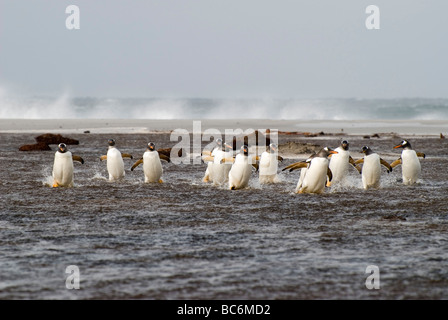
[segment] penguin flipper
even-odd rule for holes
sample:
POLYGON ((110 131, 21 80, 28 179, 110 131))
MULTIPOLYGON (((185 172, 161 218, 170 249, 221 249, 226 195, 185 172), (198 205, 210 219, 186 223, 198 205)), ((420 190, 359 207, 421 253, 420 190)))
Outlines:
POLYGON ((364 162, 364 158, 360 158, 362 159, 359 159, 354 162, 356 166, 358 164, 363 164, 364 162))
POLYGON ((356 168, 359 173, 363 172, 362 171, 362 168, 356 164, 355 160, 350 156, 349 157, 349 163, 355 168, 356 168))
POLYGON ((142 158, 138 160, 137 160, 131 168, 131 172, 132 171, 139 165, 143 163, 143 158, 142 158))
POLYGON ((211 156, 211 151, 206 150, 202 152, 202 155, 205 156, 211 156))
POLYGON ((252 167, 256 169, 254 170, 257 171, 259 170, 259 166, 258 163, 254 163, 253 162, 252 167))
POLYGON ((214 161, 214 157, 212 156, 203 156, 202 160, 204 161, 202 162, 212 162, 214 161))
POLYGON ((84 164, 84 160, 79 156, 75 155, 72 155, 72 159, 75 161, 77 161, 81 163, 82 164, 84 164))
POLYGON ((393 168, 401 164, 402 164, 401 157, 400 158, 394 161, 389 165, 393 168))
POLYGON ((380 163, 388 169, 387 173, 388 171, 388 173, 392 172, 392 168, 390 164, 381 158, 380 159, 380 163))
POLYGON ((122 158, 128 158, 133 159, 133 156, 131 154, 123 153, 122 156, 122 158))
POLYGON ((167 156, 163 154, 160 154, 159 152, 159 158, 162 160, 169 162, 171 162, 170 158, 167 156))
POLYGON ((332 172, 330 168, 327 168, 327 174, 329 183, 330 182, 332 181, 332 176, 333 178, 332 172))
POLYGON ((416 153, 418 157, 420 157, 425 158, 426 156, 424 153, 418 152, 416 153))
POLYGON ((301 168, 306 168, 308 165, 308 163, 304 161, 300 161, 302 162, 297 162, 290 165, 289 165, 283 169, 282 170, 282 171, 289 170, 290 172, 301 168))
POLYGON ((228 158, 230 157, 221 159, 220 163, 222 164, 223 163, 233 163, 235 159, 233 158, 228 158))
POLYGON ((107 155, 103 155, 100 157, 100 161, 108 160, 107 159, 107 155))

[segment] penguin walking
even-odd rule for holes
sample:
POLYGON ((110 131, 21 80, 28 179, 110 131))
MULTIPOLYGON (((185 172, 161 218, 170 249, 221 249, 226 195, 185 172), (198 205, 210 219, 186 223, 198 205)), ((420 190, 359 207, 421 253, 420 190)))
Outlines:
POLYGON ((109 181, 115 181, 123 179, 125 175, 124 164, 123 158, 128 158, 133 159, 132 155, 126 153, 122 153, 117 149, 115 145, 116 143, 114 139, 109 139, 108 142, 109 147, 106 155, 102 155, 100 158, 101 161, 106 160, 107 162, 107 168, 109 176, 109 181))
MULTIPOLYGON (((249 154, 249 149, 247 145, 242 145, 240 153, 238 153, 234 159, 232 157, 230 161, 234 161, 228 174, 229 187, 231 191, 233 190, 245 188, 248 186, 249 180, 252 172, 253 162, 252 158, 249 154)), ((229 159, 224 159, 221 161, 229 161, 229 159)))
POLYGON ((265 184, 278 182, 278 177, 277 173, 278 169, 278 162, 284 159, 278 155, 278 149, 277 144, 271 143, 261 155, 258 164, 259 177, 259 181, 261 184, 265 184))
POLYGON ((161 177, 163 173, 163 168, 161 163, 161 159, 165 161, 170 162, 170 158, 167 156, 158 152, 155 148, 155 144, 151 141, 148 145, 143 157, 136 161, 131 168, 131 172, 132 171, 141 164, 143 164, 143 170, 145 178, 145 183, 152 183, 156 182, 163 183, 161 177))
POLYGON ((216 185, 221 184, 227 182, 228 178, 228 174, 231 168, 232 164, 226 163, 222 163, 222 159, 232 157, 233 148, 228 144, 223 142, 222 139, 216 139, 216 146, 208 156, 206 152, 202 152, 204 156, 203 159, 207 164, 207 168, 203 180, 205 182, 212 182, 216 185))
POLYGON ((351 156, 349 150, 349 144, 347 140, 343 140, 338 148, 334 149, 338 154, 330 154, 329 167, 332 173, 332 181, 327 183, 328 187, 335 183, 343 182, 346 177, 347 177, 349 170, 350 165, 357 169, 360 174, 361 172, 361 167, 357 166, 354 160, 351 156))
POLYGON ((411 144, 407 140, 403 140, 400 144, 394 146, 394 149, 403 148, 400 158, 391 163, 391 167, 393 168, 401 164, 402 166, 402 172, 403 184, 408 185, 415 184, 418 180, 421 174, 421 165, 418 157, 425 158, 425 153, 417 152, 411 148, 411 144))
POLYGON ((73 187, 74 171, 74 166, 73 161, 77 161, 84 165, 84 160, 80 156, 74 155, 68 150, 66 144, 62 143, 58 144, 58 149, 55 154, 52 174, 53 178, 53 187, 73 187))
POLYGON ((296 193, 314 193, 319 194, 324 192, 327 180, 332 181, 332 173, 329 167, 329 163, 328 156, 331 154, 337 154, 337 151, 332 150, 327 147, 321 149, 318 153, 311 156, 305 161, 294 163, 284 168, 282 171, 289 170, 290 172, 294 170, 301 169, 300 177, 296 187, 296 193))
POLYGON ((387 172, 390 173, 392 169, 391 165, 384 160, 368 146, 364 146, 361 151, 361 153, 364 153, 364 158, 360 159, 355 162, 357 164, 362 164, 361 175, 362 173, 362 183, 364 189, 378 188, 380 187, 381 171, 381 164, 387 168, 387 172))

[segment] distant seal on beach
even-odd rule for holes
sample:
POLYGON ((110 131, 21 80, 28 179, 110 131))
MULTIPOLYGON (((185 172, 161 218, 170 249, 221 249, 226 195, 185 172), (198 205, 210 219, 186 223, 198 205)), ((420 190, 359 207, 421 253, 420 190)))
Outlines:
POLYGON ((393 168, 401 164, 402 166, 402 172, 403 184, 408 185, 415 184, 419 178, 421 173, 421 165, 418 157, 422 157, 425 158, 425 154, 416 151, 412 149, 411 144, 407 140, 403 140, 400 144, 394 146, 394 149, 403 148, 400 158, 391 163, 391 167, 393 168))
POLYGON ((58 149, 55 154, 54 161, 52 176, 53 176, 53 187, 72 187, 73 185, 74 168, 73 161, 80 161, 83 165, 84 160, 80 157, 71 153, 67 148, 66 144, 62 143, 58 145, 58 149))

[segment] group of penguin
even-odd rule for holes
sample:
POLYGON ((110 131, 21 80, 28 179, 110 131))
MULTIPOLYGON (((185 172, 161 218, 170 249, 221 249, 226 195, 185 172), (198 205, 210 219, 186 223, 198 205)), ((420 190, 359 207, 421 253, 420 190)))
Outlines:
MULTIPOLYGON (((416 184, 422 171, 419 157, 425 158, 425 154, 413 150, 409 141, 405 140, 393 147, 403 149, 400 157, 390 164, 384 160, 368 146, 364 146, 361 151, 365 156, 356 161, 350 156, 348 140, 343 140, 335 150, 325 147, 318 152, 310 156, 307 160, 294 163, 285 167, 281 171, 293 171, 301 168, 300 176, 295 191, 299 193, 323 193, 325 188, 342 181, 347 177, 351 165, 361 174, 363 189, 379 188, 381 176, 381 164, 390 172, 398 165, 402 164, 402 178, 405 185, 416 184)), ((251 156, 247 145, 243 145, 239 153, 233 156, 233 147, 217 138, 215 147, 210 151, 202 151, 202 160, 208 164, 202 181, 206 183, 210 182, 216 185, 228 184, 229 189, 233 190, 247 188, 254 167, 258 174, 260 184, 266 184, 279 182, 278 173, 278 165, 283 159, 278 153, 278 146, 272 142, 260 156, 251 156)), ((74 168, 73 161, 84 163, 83 159, 67 150, 67 145, 60 143, 55 155, 52 175, 53 179, 53 187, 73 187, 73 174, 74 168)), ((170 158, 156 150, 154 142, 149 142, 142 158, 136 161, 131 168, 132 172, 138 165, 142 164, 145 179, 145 183, 157 182, 162 183, 163 168, 161 160, 170 162, 170 158)), ((108 139, 108 153, 100 157, 101 161, 107 160, 107 168, 110 182, 124 179, 125 173, 123 157, 133 159, 132 155, 123 153, 116 148, 114 139, 108 139)))
MULTIPOLYGON (((55 154, 52 174, 53 178, 53 187, 73 187, 74 168, 73 161, 84 163, 83 159, 67 150, 66 144, 62 143, 58 145, 58 149, 55 154)), ((163 183, 161 178, 163 171, 161 160, 170 161, 169 157, 163 154, 158 153, 154 143, 150 142, 142 158, 136 161, 131 168, 132 172, 138 165, 143 164, 143 168, 146 183, 155 182, 163 183)), ((108 139, 108 149, 107 154, 100 157, 101 161, 107 160, 107 169, 110 181, 115 181, 123 179, 125 175, 125 171, 123 158, 128 158, 133 159, 132 155, 120 152, 116 147, 116 143, 114 139, 108 139)))

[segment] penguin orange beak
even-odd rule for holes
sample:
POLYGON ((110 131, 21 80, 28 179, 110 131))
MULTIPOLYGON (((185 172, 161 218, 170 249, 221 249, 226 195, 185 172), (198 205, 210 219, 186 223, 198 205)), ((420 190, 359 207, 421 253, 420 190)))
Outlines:
POLYGON ((394 149, 396 149, 402 147, 402 145, 400 144, 395 146, 394 145, 394 149))
POLYGON ((331 150, 331 151, 328 152, 331 154, 338 154, 338 152, 336 151, 331 150))

